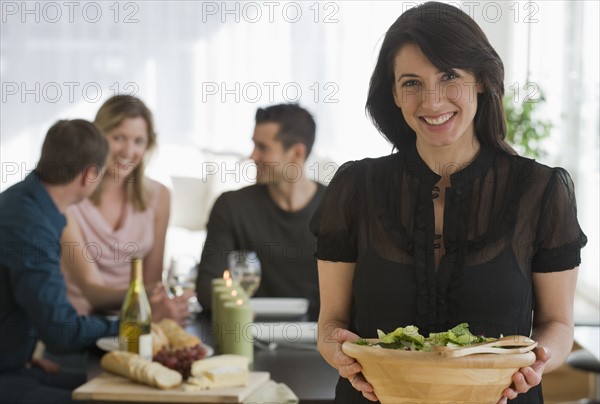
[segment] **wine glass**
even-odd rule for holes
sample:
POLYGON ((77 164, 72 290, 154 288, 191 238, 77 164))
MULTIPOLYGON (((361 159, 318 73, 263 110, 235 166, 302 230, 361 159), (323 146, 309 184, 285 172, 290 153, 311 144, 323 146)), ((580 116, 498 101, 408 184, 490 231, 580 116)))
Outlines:
POLYGON ((189 254, 173 256, 166 274, 165 282, 167 286, 167 290, 170 298, 181 296, 187 291, 193 291, 192 295, 188 300, 188 309, 190 313, 200 313, 202 308, 198 301, 195 293, 197 272, 197 261, 195 257, 189 254))
POLYGON ((228 263, 232 279, 238 281, 245 292, 250 297, 254 294, 260 285, 261 277, 261 265, 256 253, 255 251, 239 250, 229 252, 228 257, 228 263))

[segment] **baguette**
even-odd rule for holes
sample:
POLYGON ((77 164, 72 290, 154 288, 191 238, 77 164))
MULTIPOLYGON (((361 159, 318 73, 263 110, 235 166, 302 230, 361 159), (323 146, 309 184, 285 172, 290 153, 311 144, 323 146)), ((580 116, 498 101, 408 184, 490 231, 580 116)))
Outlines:
POLYGON ((120 351, 116 351, 105 354, 102 358, 100 363, 102 368, 113 373, 126 377, 128 377, 129 371, 129 360, 137 355, 128 352, 120 351))
POLYGON ((202 344, 202 341, 196 336, 192 335, 188 333, 174 320, 169 318, 165 318, 158 323, 159 328, 162 330, 168 339, 170 348, 174 350, 180 349, 188 347, 192 347, 199 344, 202 344))
POLYGON ((169 347, 169 342, 168 338, 163 331, 161 327, 159 327, 157 323, 152 323, 151 325, 152 343, 153 347, 152 348, 152 352, 153 356, 157 354, 161 349, 169 347))
POLYGON ((120 351, 114 351, 104 355, 101 360, 101 367, 106 370, 137 382, 162 389, 168 389, 176 387, 180 385, 182 381, 182 377, 180 373, 164 366, 157 362, 152 362, 141 358, 136 354, 120 351))

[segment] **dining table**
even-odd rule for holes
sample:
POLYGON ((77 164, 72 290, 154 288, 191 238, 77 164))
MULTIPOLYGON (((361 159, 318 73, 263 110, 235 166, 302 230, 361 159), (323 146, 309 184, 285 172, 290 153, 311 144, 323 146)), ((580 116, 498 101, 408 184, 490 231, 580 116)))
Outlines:
MULTIPOLYGON (((339 375, 337 371, 325 362, 316 348, 316 344, 303 342, 294 343, 272 344, 256 341, 254 345, 254 358, 251 370, 269 372, 271 380, 286 385, 297 395, 301 404, 318 404, 333 403, 335 388, 339 375)), ((186 325, 186 331, 201 338, 205 344, 216 350, 215 354, 219 354, 218 350, 215 345, 215 328, 208 314, 201 313, 186 325)), ((88 355, 87 376, 89 380, 101 374, 100 359, 104 352, 97 348, 88 355)), ((292 329, 295 321, 299 324, 307 324, 304 317, 291 320, 279 321, 275 319, 268 319, 273 325, 290 324, 292 329)))

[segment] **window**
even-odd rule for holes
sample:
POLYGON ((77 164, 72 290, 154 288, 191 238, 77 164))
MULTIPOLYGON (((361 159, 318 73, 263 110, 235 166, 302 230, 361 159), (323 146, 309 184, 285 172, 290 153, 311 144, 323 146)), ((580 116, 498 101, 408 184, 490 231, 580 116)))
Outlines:
MULTIPOLYGON (((329 168, 348 160, 387 154, 392 150, 367 119, 364 108, 369 79, 385 29, 405 10, 420 2, 362 1, 320 2, 197 2, 185 1, 77 2, 77 6, 59 2, 2 2, 0 74, 2 78, 1 132, 2 190, 25 176, 35 166, 44 134, 56 119, 81 117, 91 119, 103 101, 113 93, 133 93, 144 99, 155 114, 160 143, 153 173, 170 174, 169 170, 196 171, 202 167, 181 167, 181 161, 163 160, 176 154, 177 147, 204 149, 248 155, 252 149, 251 136, 255 108, 275 102, 298 101, 314 113, 318 124, 314 158, 332 162, 329 168)), ((598 213, 599 155, 598 2, 581 1, 452 2, 477 19, 506 64, 506 91, 525 90, 526 79, 543 88, 548 100, 545 113, 555 124, 551 138, 544 146, 549 153, 544 163, 567 167, 576 182, 581 224, 589 238, 581 269, 580 293, 591 297, 599 305, 598 213)))

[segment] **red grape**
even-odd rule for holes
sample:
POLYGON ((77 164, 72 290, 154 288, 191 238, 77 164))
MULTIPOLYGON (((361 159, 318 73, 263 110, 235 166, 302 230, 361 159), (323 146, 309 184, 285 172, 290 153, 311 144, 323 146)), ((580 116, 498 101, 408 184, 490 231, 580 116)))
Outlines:
POLYGON ((185 381, 190 375, 192 363, 197 360, 202 359, 206 356, 207 350, 203 345, 197 343, 197 345, 176 350, 169 350, 165 348, 161 349, 154 357, 153 360, 162 364, 167 367, 175 370, 182 374, 185 381))

